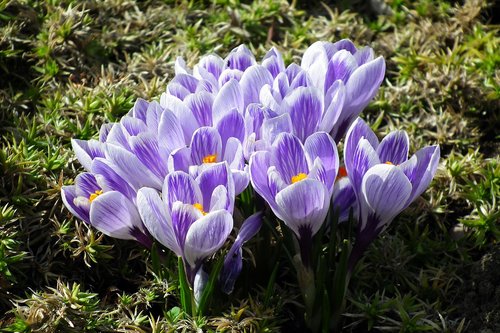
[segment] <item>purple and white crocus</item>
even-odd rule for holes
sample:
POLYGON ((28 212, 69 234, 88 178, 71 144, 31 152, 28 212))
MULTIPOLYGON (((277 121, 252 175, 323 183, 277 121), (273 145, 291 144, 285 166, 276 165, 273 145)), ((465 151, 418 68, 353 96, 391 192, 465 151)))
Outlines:
POLYGON ((319 41, 313 44, 307 49, 302 58, 301 67, 309 73, 314 86, 318 88, 327 100, 336 88, 339 79, 345 87, 345 99, 341 113, 334 120, 333 127, 331 134, 336 142, 340 141, 351 124, 377 93, 385 74, 385 60, 380 56, 375 59, 373 49, 368 46, 358 50, 350 40, 345 39, 334 43, 319 41))
POLYGON ((397 215, 411 204, 429 185, 437 169, 440 156, 439 146, 430 146, 420 149, 408 160, 409 140, 407 133, 403 131, 392 131, 380 143, 375 134, 363 120, 358 118, 352 125, 347 134, 344 153, 344 158, 347 174, 357 198, 358 206, 358 227, 356 241, 350 259, 350 270, 352 271, 356 263, 369 244, 388 226, 397 215))
POLYGON ((322 132, 317 132, 308 137, 303 145, 299 138, 289 133, 282 133, 275 140, 270 151, 260 151, 253 154, 249 163, 250 176, 253 187, 267 202, 277 217, 283 221, 296 235, 299 240, 303 264, 307 267, 310 263, 309 253, 311 244, 312 236, 316 234, 325 220, 329 207, 334 184, 339 165, 339 160, 335 143, 329 134, 322 132))
POLYGON ((138 191, 137 200, 140 215, 146 227, 153 237, 183 259, 188 280, 193 287, 196 274, 200 269, 204 261, 222 247, 233 228, 234 188, 232 175, 226 162, 215 163, 200 173, 196 179, 181 170, 169 174, 165 179, 161 195, 154 188, 143 188, 138 191))

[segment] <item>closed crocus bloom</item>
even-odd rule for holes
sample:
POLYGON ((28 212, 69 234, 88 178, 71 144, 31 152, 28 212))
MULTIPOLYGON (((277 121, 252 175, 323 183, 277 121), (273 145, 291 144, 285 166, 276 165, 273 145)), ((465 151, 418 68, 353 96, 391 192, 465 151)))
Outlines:
POLYGON ((295 136, 289 133, 283 133, 277 137, 270 151, 261 151, 253 154, 249 165, 251 182, 254 188, 267 202, 277 217, 283 221, 297 236, 301 245, 302 257, 304 265, 308 266, 308 253, 312 236, 319 230, 327 214, 339 163, 336 146, 332 138, 326 132, 318 132, 307 138, 304 144, 295 136))
POLYGON ((137 197, 140 216, 152 236, 183 259, 189 281, 193 285, 195 277, 205 259, 213 254, 223 246, 233 227, 232 213, 234 206, 234 185, 227 163, 217 163, 203 171, 196 179, 184 172, 178 171, 169 174, 165 179, 161 195, 154 188, 143 188, 139 190, 137 197))
POLYGON ((337 143, 346 132, 350 125, 376 94, 381 84, 385 74, 385 62, 383 57, 374 58, 374 52, 369 46, 358 50, 350 40, 342 40, 335 43, 317 41, 306 50, 302 59, 301 67, 309 73, 315 87, 321 90, 327 99, 331 94, 337 80, 342 81, 345 87, 345 99, 342 111, 335 121, 331 133, 337 143))
POLYGON ((359 223, 356 241, 350 260, 351 270, 369 244, 387 227, 398 214, 412 203, 429 185, 437 169, 440 156, 439 146, 430 146, 420 149, 408 160, 409 140, 405 131, 395 131, 390 133, 379 143, 377 137, 365 122, 359 118, 352 125, 347 135, 344 156, 347 174, 350 180, 357 198, 359 223))

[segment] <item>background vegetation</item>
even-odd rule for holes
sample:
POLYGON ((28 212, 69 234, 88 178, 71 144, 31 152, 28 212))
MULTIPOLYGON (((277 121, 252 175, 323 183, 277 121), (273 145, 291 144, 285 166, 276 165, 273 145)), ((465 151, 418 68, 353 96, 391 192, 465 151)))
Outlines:
MULTIPOLYGON (((13 332, 188 332, 205 331, 250 332, 301 331, 301 311, 296 302, 300 294, 285 269, 277 271, 276 283, 267 283, 272 267, 261 268, 254 282, 245 270, 233 299, 221 297, 209 317, 189 318, 179 311, 175 268, 158 271, 153 266, 150 254, 135 243, 108 238, 74 218, 61 202, 60 187, 71 182, 82 169, 71 150, 70 138, 94 138, 102 123, 117 120, 130 109, 136 98, 158 99, 173 74, 173 62, 180 55, 191 65, 209 51, 222 55, 244 42, 260 57, 273 45, 283 52, 287 63, 299 60, 306 47, 315 41, 349 38, 359 45, 371 45, 387 62, 386 80, 375 100, 362 115, 381 136, 398 127, 409 131, 413 151, 424 145, 440 143, 443 157, 432 187, 404 213, 372 247, 351 282, 343 322, 344 332, 500 332, 500 288, 497 269, 500 265, 500 209, 500 49, 498 3, 479 0, 456 1, 406 0, 341 1, 311 2, 215 0, 211 1, 109 0, 68 1, 0 0, 0 285, 0 331, 13 332)), ((250 268, 263 252, 256 251, 252 256, 246 251, 245 267, 250 268)))

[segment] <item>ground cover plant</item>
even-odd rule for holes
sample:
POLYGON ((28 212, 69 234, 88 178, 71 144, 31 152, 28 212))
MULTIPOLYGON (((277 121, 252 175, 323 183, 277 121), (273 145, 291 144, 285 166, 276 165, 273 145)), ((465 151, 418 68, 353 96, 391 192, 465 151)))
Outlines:
MULTIPOLYGON (((397 218, 384 234, 366 249, 366 255, 352 275, 340 321, 341 331, 450 331, 495 331, 499 329, 498 284, 495 272, 499 259, 498 242, 499 150, 497 129, 499 112, 498 29, 493 4, 479 1, 460 2, 394 1, 378 7, 341 3, 314 4, 261 1, 244 3, 228 1, 204 3, 158 1, 69 2, 6 1, 1 3, 1 57, 2 209, 0 231, 0 309, 2 330, 9 331, 226 331, 305 331, 301 293, 289 260, 279 249, 290 245, 272 243, 274 230, 266 219, 258 234, 243 246, 243 270, 230 297, 216 290, 209 307, 199 317, 184 313, 176 258, 163 251, 147 251, 134 242, 109 238, 71 215, 62 203, 61 187, 72 184, 83 170, 71 147, 71 139, 87 140, 97 138, 102 124, 119 121, 134 105, 135 99, 158 100, 174 73, 176 57, 182 56, 190 69, 205 53, 214 52, 223 55, 244 42, 260 60, 273 45, 281 52, 286 64, 299 61, 308 46, 318 40, 336 41, 349 37, 357 46, 369 45, 386 59, 387 71, 378 94, 362 115, 380 139, 395 129, 404 129, 411 139, 410 153, 430 144, 440 144, 442 158, 430 189, 397 218)), ((247 191, 236 198, 239 205, 249 201, 247 191)), ((242 210, 239 222, 253 212, 242 210)), ((215 260, 207 262, 212 269, 218 267, 215 260)))

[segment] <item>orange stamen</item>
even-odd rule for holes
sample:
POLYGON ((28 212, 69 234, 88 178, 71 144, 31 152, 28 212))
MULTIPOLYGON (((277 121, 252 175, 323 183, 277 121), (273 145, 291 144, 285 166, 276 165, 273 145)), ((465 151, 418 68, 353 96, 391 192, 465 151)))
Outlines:
POLYGON ((307 175, 304 173, 298 173, 297 175, 293 176, 292 175, 291 182, 293 184, 297 182, 307 178, 307 175))
POLYGON ((208 155, 203 158, 203 163, 214 163, 216 162, 217 154, 212 154, 214 155, 208 155))
POLYGON ((341 166, 338 171, 338 173, 336 179, 337 180, 338 180, 347 176, 347 172, 345 166, 341 166))
POLYGON ((207 215, 207 213, 203 210, 203 206, 200 203, 197 203, 193 204, 194 207, 200 211, 203 215, 207 215))
POLYGON ((96 190, 94 193, 90 194, 89 199, 90 203, 91 202, 97 198, 97 197, 103 193, 103 191, 101 190, 96 190))

